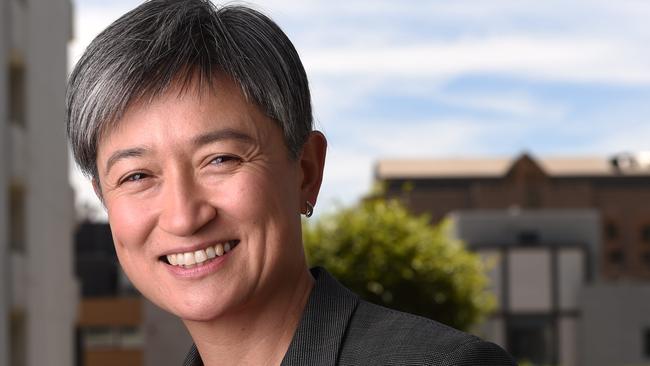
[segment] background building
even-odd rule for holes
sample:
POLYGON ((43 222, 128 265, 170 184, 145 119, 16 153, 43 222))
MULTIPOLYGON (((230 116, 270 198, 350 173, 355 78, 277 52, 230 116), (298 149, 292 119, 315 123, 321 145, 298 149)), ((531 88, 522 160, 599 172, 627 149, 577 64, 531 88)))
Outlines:
POLYGON ((75 236, 75 263, 76 273, 81 283, 82 293, 79 316, 77 324, 79 364, 85 366, 107 366, 112 365, 135 366, 180 365, 192 343, 188 333, 179 319, 161 310, 142 297, 130 283, 121 270, 116 256, 109 226, 105 223, 95 223, 85 222, 80 225, 75 236))
POLYGON ((650 364, 650 204, 650 165, 645 153, 620 155, 612 158, 561 158, 537 160, 526 154, 513 159, 385 160, 378 163, 375 177, 386 185, 386 196, 401 198, 414 212, 430 214, 434 223, 444 218, 451 218, 457 236, 489 263, 492 290, 497 299, 497 310, 478 331, 485 337, 502 345, 521 360, 529 360, 537 364, 599 366, 650 364))
POLYGON ((74 324, 77 306, 77 291, 72 271, 72 233, 74 221, 73 196, 68 181, 68 156, 65 137, 64 114, 64 99, 67 64, 66 46, 72 35, 71 1, 67 0, 0 0, 0 262, 0 361, 0 365, 74 365, 74 324))
POLYGON ((480 210, 454 211, 449 216, 452 220, 456 236, 464 241, 469 248, 479 253, 488 264, 492 290, 497 300, 496 312, 476 331, 484 337, 507 348, 516 358, 533 362, 537 365, 552 365, 573 366, 577 365, 577 325, 581 315, 578 300, 581 288, 592 279, 596 254, 600 241, 600 218, 596 210, 520 210, 480 210))
POLYGON ((596 209, 601 217, 602 245, 596 265, 600 268, 596 275, 608 279, 650 279, 650 204, 650 167, 643 158, 643 154, 620 155, 611 159, 599 158, 560 158, 536 160, 525 154, 515 159, 382 160, 376 167, 376 179, 386 183, 388 196, 401 198, 416 213, 430 213, 435 223, 453 210, 494 209, 518 208, 527 210, 550 209, 596 209))

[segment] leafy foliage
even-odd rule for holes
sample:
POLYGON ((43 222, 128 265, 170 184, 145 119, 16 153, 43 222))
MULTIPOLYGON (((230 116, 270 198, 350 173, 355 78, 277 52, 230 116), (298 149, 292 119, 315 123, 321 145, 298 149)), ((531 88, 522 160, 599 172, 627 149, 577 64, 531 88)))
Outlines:
POLYGON ((337 212, 320 216, 316 221, 304 223, 304 237, 307 254, 311 264, 325 267, 343 284, 368 301, 399 310, 428 317, 457 328, 466 330, 479 321, 493 308, 493 299, 486 289, 487 281, 483 265, 477 255, 466 250, 461 242, 451 239, 449 235, 450 223, 445 221, 433 228, 427 216, 413 217, 399 201, 375 198, 363 201, 355 206, 341 209, 337 212))

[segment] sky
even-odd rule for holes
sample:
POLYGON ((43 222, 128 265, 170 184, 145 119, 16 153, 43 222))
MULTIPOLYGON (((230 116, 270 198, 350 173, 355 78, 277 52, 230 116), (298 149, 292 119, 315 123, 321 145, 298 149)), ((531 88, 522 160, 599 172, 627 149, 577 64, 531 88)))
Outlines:
MULTIPOLYGON (((617 153, 650 150, 650 22, 650 1, 524 1, 520 0, 486 1, 357 0, 353 1, 266 0, 242 2, 266 13, 282 27, 297 48, 309 77, 316 125, 327 136, 329 145, 323 185, 316 210, 321 212, 352 204, 371 188, 376 161, 389 158, 512 157, 527 151, 537 157, 556 156, 609 156, 617 153)), ((68 49, 71 68, 94 36, 122 14, 141 3, 133 0, 75 0, 74 40, 68 49)), ((89 183, 75 171, 70 178, 76 190, 78 207, 98 205, 89 183)))

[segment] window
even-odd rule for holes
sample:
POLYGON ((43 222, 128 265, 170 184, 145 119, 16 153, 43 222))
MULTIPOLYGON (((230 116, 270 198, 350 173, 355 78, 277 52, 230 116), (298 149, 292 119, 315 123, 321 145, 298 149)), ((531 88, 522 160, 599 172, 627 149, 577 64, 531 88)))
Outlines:
POLYGON ((21 312, 11 312, 10 317, 10 325, 9 329, 10 335, 10 365, 18 366, 22 366, 26 365, 26 323, 25 314, 21 312))
POLYGON ((608 260, 611 264, 618 265, 623 265, 625 261, 625 256, 622 250, 618 249, 614 249, 616 250, 611 250, 608 255, 608 260))
POLYGON ((10 217, 9 221, 9 229, 10 247, 15 251, 20 252, 24 252, 25 248, 25 194, 24 189, 21 185, 11 184, 9 191, 10 202, 9 213, 10 217))
POLYGON ((650 252, 645 252, 644 254, 643 252, 642 259, 643 263, 646 267, 650 268, 650 252))
POLYGON ((109 349, 113 348, 124 349, 137 349, 142 347, 144 342, 141 328, 130 327, 94 326, 81 328, 81 343, 86 350, 95 349, 109 349))
POLYGON ((9 121, 20 126, 25 126, 25 71, 23 65, 15 63, 11 63, 9 69, 9 121))
POLYGON ((650 224, 648 224, 643 227, 641 231, 641 239, 644 243, 649 244, 650 244, 650 224))
POLYGON ((540 243, 539 234, 537 231, 533 231, 530 230, 526 231, 519 232, 518 237, 518 241, 520 245, 527 246, 537 245, 540 243))
POLYGON ((610 240, 614 240, 618 239, 619 235, 619 231, 617 225, 613 222, 610 221, 605 224, 605 235, 606 239, 610 240))
POLYGON ((529 362, 536 364, 551 364, 555 358, 555 353, 553 349, 552 324, 552 319, 546 316, 524 315, 511 316, 508 321, 507 336, 508 350, 520 363, 529 362))

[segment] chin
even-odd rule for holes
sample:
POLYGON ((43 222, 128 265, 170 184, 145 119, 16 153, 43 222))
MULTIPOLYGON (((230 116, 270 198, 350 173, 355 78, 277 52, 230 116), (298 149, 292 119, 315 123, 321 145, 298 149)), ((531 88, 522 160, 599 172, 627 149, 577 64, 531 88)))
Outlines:
POLYGON ((180 302, 168 303, 155 303, 163 309, 180 318, 184 321, 201 322, 209 322, 217 319, 232 311, 232 309, 236 307, 235 304, 224 303, 222 298, 214 298, 214 296, 208 297, 196 297, 192 299, 187 299, 187 298, 180 302))

